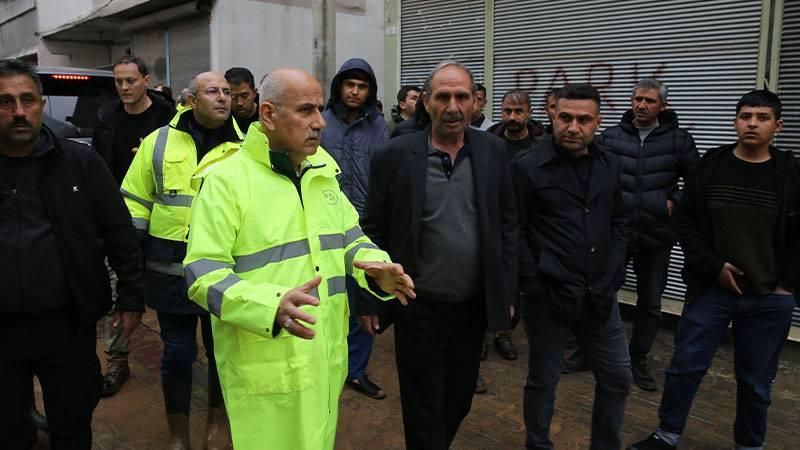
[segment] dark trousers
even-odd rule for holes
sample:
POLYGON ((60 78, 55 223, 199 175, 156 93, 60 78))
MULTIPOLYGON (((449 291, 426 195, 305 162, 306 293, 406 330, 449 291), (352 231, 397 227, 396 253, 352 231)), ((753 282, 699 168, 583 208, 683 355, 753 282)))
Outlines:
POLYGON ((633 261, 633 266, 637 281, 636 289, 637 293, 636 309, 629 349, 631 360, 635 362, 644 362, 656 338, 660 327, 661 315, 661 297, 666 286, 671 247, 657 247, 653 248, 642 248, 628 254, 628 258, 633 261))
POLYGON ((395 344, 405 436, 406 448, 413 450, 423 449, 438 450, 448 449, 454 438, 461 423, 470 410, 479 369, 481 345, 486 327, 485 305, 482 299, 476 299, 461 303, 445 303, 420 296, 405 307, 398 306, 395 324, 395 344))
POLYGON ((158 312, 158 318, 160 329, 160 334, 164 347, 161 363, 161 373, 167 414, 188 414, 190 409, 192 380, 192 368, 197 356, 196 329, 199 320, 202 339, 208 361, 208 405, 216 408, 223 404, 221 390, 213 350, 213 339, 209 315, 187 314, 181 314, 158 312))
POLYGON ((362 291, 354 278, 347 276, 347 286, 348 300, 350 308, 348 343, 348 379, 355 379, 359 378, 365 373, 371 354, 374 338, 361 328, 356 314, 354 313, 357 296, 365 295, 369 295, 362 291))
POLYGON ((29 448, 33 429, 28 415, 33 377, 38 377, 42 388, 44 407, 48 420, 51 449, 90 449, 92 436, 91 426, 92 414, 99 401, 102 385, 102 378, 99 362, 95 351, 96 331, 93 326, 78 330, 76 312, 65 310, 42 316, 32 317, 21 316, 11 317, 0 317, 0 449, 16 450, 29 448))
POLYGON ((587 300, 573 326, 567 326, 555 318, 547 301, 528 301, 524 319, 526 324, 530 352, 528 374, 525 387, 523 408, 526 427, 526 449, 553 449, 553 444, 549 437, 550 426, 554 412, 555 394, 564 360, 563 355, 568 338, 574 333, 578 344, 585 353, 593 370, 596 383, 592 418, 591 449, 619 449, 621 445, 619 432, 622 424, 626 402, 632 378, 624 330, 616 300, 610 318, 604 319, 596 314, 587 300))
POLYGON ((659 412, 660 430, 680 435, 684 430, 692 401, 731 322, 734 339, 734 369, 737 385, 736 418, 734 426, 734 437, 737 445, 757 447, 762 445, 766 434, 767 411, 771 401, 771 385, 776 375, 779 356, 787 338, 791 325, 791 316, 795 301, 795 297, 771 294, 763 296, 747 295, 739 296, 716 285, 700 297, 684 307, 675 339, 675 349, 669 366, 666 370, 664 390, 659 412))

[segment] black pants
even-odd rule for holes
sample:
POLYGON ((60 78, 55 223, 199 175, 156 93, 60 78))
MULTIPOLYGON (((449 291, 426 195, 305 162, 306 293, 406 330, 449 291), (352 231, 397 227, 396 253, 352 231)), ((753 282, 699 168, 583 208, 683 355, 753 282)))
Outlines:
POLYGON ((633 265, 637 280, 636 290, 637 294, 636 310, 629 350, 632 362, 644 362, 656 338, 660 327, 661 315, 661 297, 666 285, 671 247, 656 247, 654 248, 642 248, 628 254, 628 259, 633 259, 633 265))
POLYGON ((420 297, 405 307, 399 307, 395 327, 396 358, 400 388, 406 445, 407 449, 445 450, 450 446, 462 421, 470 410, 479 369, 481 344, 486 327, 485 306, 482 299, 458 303, 447 303, 420 297))
POLYGON ((26 448, 32 430, 28 414, 32 381, 34 376, 38 378, 42 387, 45 413, 47 415, 52 449, 91 449, 91 426, 92 414, 99 401, 102 385, 100 366, 95 350, 96 340, 96 329, 92 326, 79 331, 75 313, 71 311, 60 311, 40 317, 8 316, 0 317, 0 400, 0 449, 16 450, 26 448))
POLYGON ((574 333, 578 343, 589 359, 595 378, 595 394, 592 411, 590 449, 595 450, 608 450, 621 448, 620 431, 632 377, 629 357, 626 347, 624 329, 616 300, 609 318, 599 317, 586 300, 576 322, 571 327, 563 324, 556 319, 547 300, 529 301, 524 318, 528 334, 529 350, 528 374, 524 391, 523 409, 526 428, 526 449, 551 450, 555 447, 549 436, 550 426, 555 410, 556 387, 560 379, 564 352, 569 336, 574 333))

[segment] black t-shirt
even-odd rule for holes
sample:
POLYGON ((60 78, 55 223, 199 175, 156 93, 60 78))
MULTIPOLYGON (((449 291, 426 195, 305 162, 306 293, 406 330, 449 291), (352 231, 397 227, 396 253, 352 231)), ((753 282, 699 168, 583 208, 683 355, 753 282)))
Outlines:
POLYGON ((534 147, 534 143, 531 139, 530 134, 523 139, 515 140, 510 139, 504 136, 503 138, 505 142, 506 148, 508 155, 509 161, 513 159, 519 152, 531 149, 534 147))
POLYGON ((134 157, 133 148, 138 148, 142 139, 156 129, 160 124, 156 123, 156 108, 154 103, 140 114, 129 114, 124 109, 120 109, 114 133, 114 166, 112 169, 113 174, 120 185, 134 157))
POLYGON ((233 116, 236 122, 239 129, 243 135, 246 135, 250 125, 254 122, 259 121, 259 113, 257 108, 253 115, 249 117, 245 118, 241 118, 233 116))
POLYGON ((744 276, 736 276, 737 284, 743 292, 758 295, 767 295, 775 289, 777 279, 774 246, 774 229, 777 218, 776 170, 774 163, 771 159, 765 162, 753 163, 739 159, 731 152, 721 155, 707 186, 705 194, 713 232, 713 245, 715 253, 744 272, 744 276))

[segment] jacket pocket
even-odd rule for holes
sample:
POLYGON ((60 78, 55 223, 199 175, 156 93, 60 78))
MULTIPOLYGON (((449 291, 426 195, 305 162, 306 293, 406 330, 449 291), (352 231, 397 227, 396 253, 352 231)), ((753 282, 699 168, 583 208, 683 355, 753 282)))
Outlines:
POLYGON ((184 149, 179 149, 166 152, 164 156, 164 165, 163 169, 164 179, 164 192, 176 191, 182 193, 189 189, 193 172, 188 156, 188 152, 184 149))
POLYGON ((240 362, 239 367, 247 392, 254 394, 285 394, 304 391, 311 385, 311 375, 310 358, 312 341, 303 340, 282 331, 276 338, 272 339, 265 338, 239 329, 237 335, 240 353, 240 362))

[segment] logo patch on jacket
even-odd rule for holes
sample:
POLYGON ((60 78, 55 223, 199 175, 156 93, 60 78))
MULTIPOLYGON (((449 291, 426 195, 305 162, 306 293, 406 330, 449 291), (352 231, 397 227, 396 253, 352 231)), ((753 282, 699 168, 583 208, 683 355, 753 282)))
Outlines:
POLYGON ((333 191, 328 189, 328 190, 323 191, 322 195, 324 199, 328 204, 333 205, 337 204, 338 202, 338 195, 333 191))

